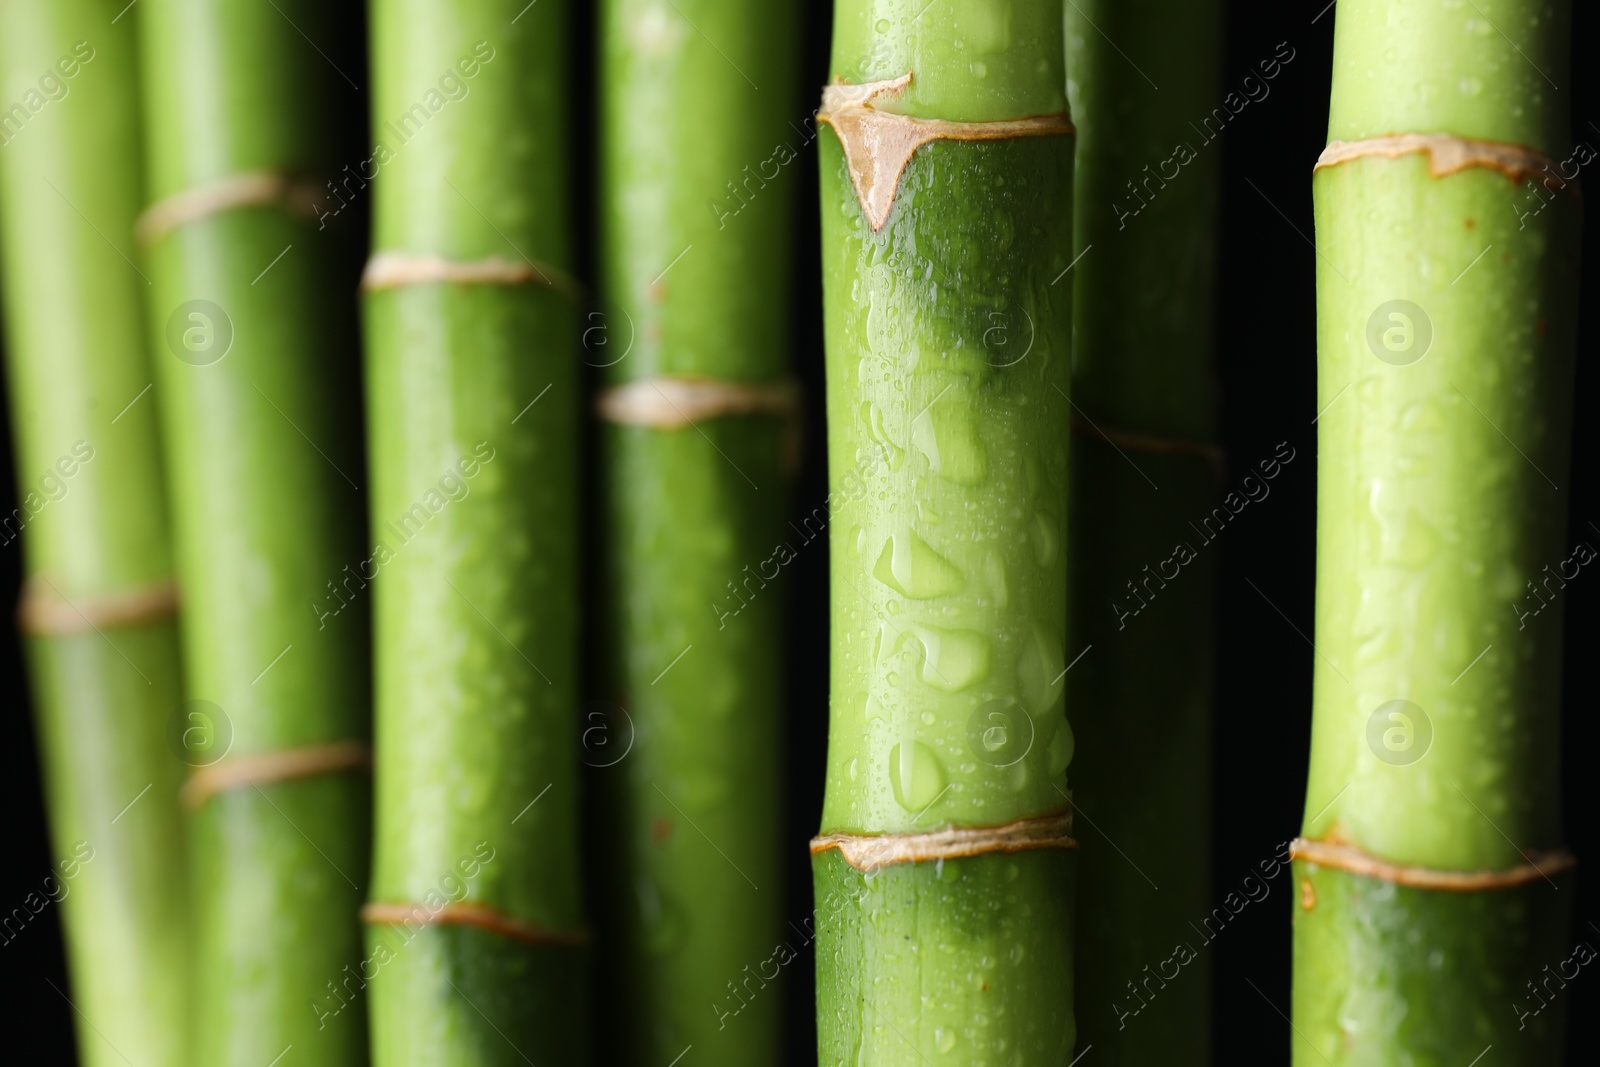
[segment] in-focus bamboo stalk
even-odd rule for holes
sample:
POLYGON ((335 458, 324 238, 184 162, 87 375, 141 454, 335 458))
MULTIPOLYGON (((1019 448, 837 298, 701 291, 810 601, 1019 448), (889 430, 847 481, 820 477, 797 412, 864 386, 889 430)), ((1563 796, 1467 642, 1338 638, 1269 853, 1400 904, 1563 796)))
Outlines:
POLYGON ((195 893, 196 988, 189 1012, 196 1064, 256 1066, 284 1054, 301 1063, 350 1064, 365 1059, 363 1003, 349 973, 361 960, 359 909, 369 854, 368 698, 364 594, 346 569, 362 558, 358 403, 354 391, 354 279, 342 272, 336 237, 312 224, 313 205, 336 165, 327 115, 357 98, 332 65, 339 52, 310 2, 222 3, 217 0, 148 0, 126 17, 140 19, 150 203, 139 223, 168 467, 172 478, 187 695, 213 706, 220 750, 187 783, 195 893), (301 32, 323 37, 322 54, 301 32))
POLYGON ((366 921, 375 1064, 436 1067, 585 1063, 591 1041, 585 925, 578 866, 576 719, 579 380, 569 227, 567 5, 559 0, 378 0, 371 6, 374 152, 374 247, 363 282, 371 465, 378 769, 375 868, 366 921))
POLYGON ((619 916, 607 987, 620 990, 627 1026, 611 1028, 629 1063, 666 1064, 692 1045, 696 1063, 775 1063, 780 1057, 781 996, 767 987, 783 963, 773 955, 783 939, 779 725, 783 701, 779 572, 802 542, 784 524, 800 411, 788 360, 794 163, 809 136, 795 119, 796 13, 793 2, 753 5, 737 0, 610 0, 601 17, 603 321, 591 322, 587 361, 607 366, 598 412, 606 423, 608 621, 608 690, 621 704, 585 726, 585 761, 595 764, 610 814, 602 884, 614 889, 610 914, 619 916))
MULTIPOLYGON (((187 950, 185 871, 178 794, 184 768, 171 742, 180 700, 177 626, 156 424, 141 306, 146 285, 132 262, 132 225, 142 202, 137 77, 132 24, 111 25, 119 5, 98 0, 30 0, 0 5, 0 98, 19 106, 0 115, 0 230, 3 240, 8 366, 21 502, 4 517, 3 551, 25 551, 25 582, 17 620, 26 640, 55 862, 39 890, 21 903, 29 917, 58 902, 63 914, 80 1063, 153 1067, 184 1063, 187 950)), ((13 925, 15 909, 6 915, 5 942, 45 932, 13 925)))
POLYGON ((1539 996, 1548 966, 1565 958, 1571 858, 1562 848, 1559 778, 1560 609, 1535 611, 1564 550, 1581 205, 1556 161, 1568 157, 1567 79, 1570 5, 1539 0, 1482 0, 1464 7, 1438 0, 1348 0, 1337 9, 1329 145, 1314 175, 1318 255, 1319 439, 1315 711, 1304 837, 1295 844, 1294 1060, 1298 1064, 1468 1063, 1488 1053, 1499 1064, 1560 1063, 1562 1003, 1539 996))
POLYGON ((1075 993, 1080 1045, 1104 1065, 1209 1061, 1210 958, 1190 924, 1209 914, 1212 591, 1217 553, 1189 523, 1210 523, 1220 475, 1211 382, 1212 276, 1216 189, 1221 150, 1188 124, 1213 99, 1220 107, 1221 9, 1216 0, 1074 0, 1066 6, 1068 86, 1078 136, 1075 169, 1073 393, 1074 446, 1071 459, 1069 656, 1082 656, 1067 676, 1068 705, 1082 758, 1074 778, 1074 804, 1081 810, 1075 993))
POLYGON ((1062 8, 1058 2, 840 0, 820 135, 832 577, 832 707, 823 834, 814 841, 820 1062, 884 1065, 1005 1059, 1026 1065, 1065 1063, 1073 1046, 1071 936, 1071 816, 1065 773, 1074 745, 1063 711, 1066 568, 1064 539, 1069 418, 1070 283, 1057 284, 1072 259, 1070 196, 1073 143, 1066 114, 1062 8))

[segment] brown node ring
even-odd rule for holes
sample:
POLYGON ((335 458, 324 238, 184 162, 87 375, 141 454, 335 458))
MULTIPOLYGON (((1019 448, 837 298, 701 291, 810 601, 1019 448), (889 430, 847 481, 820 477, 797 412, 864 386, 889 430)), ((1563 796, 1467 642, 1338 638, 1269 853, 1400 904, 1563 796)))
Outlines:
POLYGON ((366 292, 428 284, 491 285, 510 287, 533 285, 544 286, 572 299, 580 299, 584 293, 581 284, 560 269, 529 259, 512 259, 496 256, 475 260, 453 260, 436 254, 388 249, 374 252, 367 262, 360 286, 366 292))
POLYGON ((702 420, 722 417, 760 415, 781 418, 789 429, 782 444, 782 461, 785 471, 798 468, 801 452, 801 394, 799 384, 791 379, 763 382, 743 382, 696 377, 658 376, 632 380, 602 391, 596 399, 596 413, 604 420, 615 424, 636 426, 665 431, 676 431, 694 427, 702 420))
POLYGON ((1343 870, 1366 877, 1416 889, 1461 892, 1485 891, 1512 888, 1566 871, 1576 865, 1576 858, 1565 849, 1550 851, 1525 853, 1526 863, 1504 870, 1455 871, 1394 863, 1374 856, 1352 845, 1335 842, 1297 838, 1291 844, 1290 857, 1317 866, 1343 870))
POLYGON ((247 208, 278 207, 293 217, 307 220, 316 217, 316 208, 323 198, 322 189, 313 178, 296 172, 264 170, 238 173, 198 185, 168 196, 149 205, 135 223, 134 232, 138 242, 146 248, 183 225, 227 211, 247 208))
POLYGON ((991 853, 1006 853, 1044 849, 1076 850, 1077 842, 1071 837, 1072 811, 1067 810, 990 827, 952 827, 935 831, 905 834, 859 834, 837 833, 820 835, 810 842, 812 856, 836 848, 851 865, 866 873, 891 864, 926 862, 969 857, 991 853))
POLYGON ((1074 417, 1070 425, 1074 434, 1096 438, 1118 447, 1152 454, 1187 455, 1198 457, 1220 467, 1224 462, 1224 453, 1220 447, 1193 441, 1155 436, 1109 427, 1105 427, 1074 417))
POLYGON ((538 928, 486 905, 469 902, 448 903, 437 909, 423 903, 373 902, 364 905, 360 912, 361 921, 370 925, 463 925, 477 928, 498 936, 532 945, 552 945, 580 947, 591 941, 588 931, 565 932, 538 928))
POLYGON ((181 800, 189 810, 199 809, 212 795, 228 790, 345 772, 370 772, 372 761, 371 747, 362 741, 338 741, 324 744, 237 757, 198 768, 190 776, 181 789, 181 800))
POLYGON ((871 102, 878 97, 899 95, 912 80, 910 71, 898 78, 859 84, 836 83, 825 87, 816 120, 833 128, 843 148, 851 181, 862 209, 874 233, 881 230, 887 221, 905 168, 918 148, 934 140, 981 141, 1075 134, 1075 129, 1066 113, 994 121, 970 122, 917 118, 876 109, 871 102))
POLYGON ((1326 146, 1314 167, 1315 171, 1365 157, 1380 156, 1392 159, 1408 154, 1425 153, 1429 158, 1429 173, 1437 179, 1473 167, 1497 170, 1516 182, 1529 178, 1556 178, 1558 188, 1565 189, 1581 201, 1581 194, 1577 181, 1556 177, 1554 161, 1542 153, 1522 145, 1466 138, 1444 133, 1399 133, 1348 142, 1334 140, 1326 146))
POLYGON ((22 633, 39 636, 70 634, 111 627, 136 626, 168 618, 176 613, 179 598, 176 584, 170 580, 140 587, 69 600, 48 578, 40 574, 32 577, 24 585, 17 607, 17 626, 22 633))

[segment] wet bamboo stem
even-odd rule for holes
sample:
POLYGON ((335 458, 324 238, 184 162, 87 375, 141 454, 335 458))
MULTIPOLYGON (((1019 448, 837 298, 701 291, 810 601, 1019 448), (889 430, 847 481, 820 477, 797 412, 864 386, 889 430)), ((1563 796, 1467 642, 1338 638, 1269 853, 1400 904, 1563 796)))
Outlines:
MULTIPOLYGON (((1552 178, 1481 164, 1442 173, 1443 153, 1364 154, 1315 171, 1320 415, 1315 711, 1304 837, 1417 871, 1354 871, 1334 860, 1296 862, 1294 1041, 1296 1064, 1470 1062, 1492 1044, 1497 1063, 1559 1063, 1562 1005, 1538 996, 1549 965, 1563 959, 1571 874, 1529 872, 1529 861, 1559 849, 1560 578, 1567 505, 1580 205, 1551 162, 1552 178), (1527 879, 1505 887, 1430 888, 1427 882, 1454 871, 1527 879)), ((1350 0, 1337 8, 1329 141, 1350 142, 1412 132, 1497 143, 1513 154, 1570 158, 1566 94, 1569 4, 1511 0, 1461 9, 1439 0, 1350 0)))
POLYGON ((368 925, 375 1064, 447 1067, 586 1062, 593 1029, 587 1015, 587 949, 578 871, 576 720, 578 458, 577 318, 569 282, 567 4, 518 0, 378 0, 371 7, 374 154, 374 250, 364 285, 374 553, 377 777, 375 864, 368 925))
POLYGON ((1067 5, 1069 94, 1078 134, 1075 167, 1073 397, 1076 434, 1071 459, 1069 656, 1083 655, 1067 676, 1068 705, 1081 756, 1074 779, 1074 803, 1081 808, 1076 983, 1079 1044, 1108 1065, 1208 1061, 1210 992, 1209 957, 1189 923, 1209 914, 1211 619, 1216 554, 1188 523, 1208 521, 1218 496, 1220 454, 1209 446, 1215 431, 1211 375, 1212 273, 1217 175, 1221 151, 1187 123, 1203 101, 1220 100, 1221 10, 1217 2, 1075 0, 1067 5), (1159 92, 1144 78, 1159 70, 1159 92), (1167 960, 1182 970, 1166 981, 1167 960))
POLYGON ((350 1064, 364 1059, 366 1038, 360 997, 333 1020, 319 1010, 361 960, 358 910, 368 861, 369 778, 354 768, 276 780, 261 778, 261 759, 345 751, 367 738, 369 690, 364 600, 343 569, 362 557, 359 438, 354 379, 353 277, 340 270, 337 237, 314 226, 303 200, 281 192, 332 174, 334 150, 326 115, 356 98, 332 65, 339 56, 312 3, 236 4, 205 0, 147 0, 126 16, 140 22, 150 202, 142 228, 150 329, 173 495, 187 695, 211 704, 217 743, 190 789, 236 775, 215 791, 191 791, 197 986, 189 1011, 195 1063, 256 1066, 292 1048, 298 1063, 350 1064), (325 57, 302 36, 302 28, 322 38, 325 57))
POLYGON ((131 23, 110 24, 120 5, 98 0, 37 1, 0 6, 0 97, 28 110, 7 112, 0 154, 0 229, 3 235, 8 367, 21 501, 5 517, 3 551, 25 551, 22 612, 55 861, 39 889, 7 915, 3 941, 46 935, 31 919, 58 900, 63 914, 80 1062, 95 1066, 182 1064, 188 942, 179 790, 184 766, 163 739, 180 706, 177 626, 169 590, 172 577, 154 405, 141 306, 146 285, 132 264, 132 226, 142 202, 134 43, 131 23), (141 602, 146 608, 117 615, 114 605, 141 602))
MULTIPOLYGON (((1069 414, 1070 290, 1060 279, 1071 260, 1070 186, 1073 143, 1056 118, 1047 135, 929 141, 911 154, 882 228, 875 231, 852 183, 836 121, 819 133, 829 433, 832 636, 832 693, 824 833, 853 835, 920 834, 955 827, 992 827, 1066 812, 1072 734, 1064 718, 1065 518, 1069 414)), ((824 1063, 921 1064, 942 1055, 1043 1065, 1066 1062, 1073 1046, 1070 851, 1052 848, 892 863, 866 875, 837 847, 814 851, 817 927, 819 1059, 824 1063)), ((1065 113, 1062 8, 1057 2, 842 0, 837 6, 830 80, 856 84, 912 79, 870 101, 879 110, 956 123, 1010 122, 1065 113)), ((924 857, 928 838, 911 839, 910 855, 924 857)))
POLYGON ((591 318, 585 361, 603 366, 610 397, 637 396, 674 426, 622 414, 604 431, 608 518, 608 689, 626 710, 590 707, 601 717, 584 724, 585 751, 614 815, 605 884, 617 890, 610 913, 622 917, 608 987, 620 989, 629 1026, 612 1028, 630 1063, 668 1063, 688 1046, 702 1064, 772 1063, 780 1059, 781 996, 768 990, 775 944, 783 940, 780 838, 781 584, 783 553, 802 543, 785 525, 788 477, 799 413, 787 380, 794 161, 809 139, 794 92, 796 4, 688 0, 667 8, 649 0, 610 0, 601 16, 604 269, 600 318, 591 318), (671 390, 685 381, 765 390, 777 402, 756 413, 714 410, 686 424, 671 390))

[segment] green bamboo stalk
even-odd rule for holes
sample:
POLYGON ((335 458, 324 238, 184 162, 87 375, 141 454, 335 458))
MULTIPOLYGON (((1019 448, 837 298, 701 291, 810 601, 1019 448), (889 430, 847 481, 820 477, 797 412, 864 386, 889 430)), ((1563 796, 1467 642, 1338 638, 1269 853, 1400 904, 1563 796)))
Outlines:
POLYGON ((1213 99, 1220 104, 1221 6, 1216 0, 1073 0, 1066 7, 1068 90, 1078 134, 1075 166, 1073 396, 1076 437, 1071 457, 1069 655, 1082 657, 1067 677, 1067 700, 1083 761, 1074 781, 1074 803, 1085 815, 1078 884, 1077 997, 1078 1043, 1104 1065, 1209 1061, 1210 958, 1191 925, 1210 913, 1210 724, 1213 582, 1218 553, 1190 523, 1207 521, 1218 502, 1211 354, 1211 272, 1220 149, 1190 124, 1213 99))
POLYGON ((576 719, 577 517, 577 323, 569 265, 566 92, 568 6, 560 2, 384 0, 371 5, 374 154, 374 252, 364 281, 372 498, 378 765, 375 870, 367 917, 375 1062, 382 1067, 587 1062, 587 934, 578 876, 576 719))
POLYGON ((156 421, 140 304, 145 286, 132 262, 131 230, 141 203, 137 76, 131 24, 111 25, 119 5, 98 0, 0 4, 0 99, 12 106, 0 117, 0 204, 9 374, 21 502, 4 519, 4 544, 11 547, 22 532, 26 580, 19 616, 27 647, 55 864, 37 892, 5 916, 4 942, 30 935, 25 925, 55 901, 62 907, 80 1063, 148 1067, 184 1063, 183 1026, 187 994, 184 856, 178 794, 184 767, 163 740, 180 700, 177 632, 156 421))
POLYGON ((1568 155, 1567 79, 1569 4, 1502 0, 1461 8, 1441 0, 1349 0, 1338 8, 1329 141, 1348 143, 1406 133, 1444 135, 1435 148, 1324 161, 1315 174, 1319 315, 1319 497, 1314 731, 1303 840, 1297 842, 1294 979, 1295 1063, 1468 1063, 1492 1045, 1495 1063, 1552 1064, 1560 1061, 1562 1000, 1546 982, 1564 956, 1571 857, 1561 850, 1559 758, 1560 611, 1530 612, 1564 550, 1581 208, 1552 162, 1548 178, 1533 151, 1559 161, 1568 155), (1468 161, 1451 170, 1450 146, 1468 161))
POLYGON ((820 137, 829 440, 833 631, 831 725, 823 835, 813 842, 817 919, 819 1061, 917 1065, 943 1054, 952 1062, 1065 1063, 1072 1047, 1070 807, 1065 775, 1074 743, 1063 713, 1066 495, 1071 292, 1059 279, 1071 261, 1071 138, 1066 136, 1061 4, 1048 0, 843 3, 837 5, 832 70, 820 137), (941 135, 912 151, 902 176, 892 144, 917 130, 941 135), (856 140, 848 161, 875 195, 859 200, 841 138, 856 140), (860 146, 861 126, 876 127, 877 154, 860 146), (887 113, 936 123, 910 129, 887 113))
POLYGON ((341 270, 333 237, 311 225, 309 199, 335 164, 326 115, 354 92, 304 35, 323 36, 317 5, 301 0, 261 5, 200 0, 149 0, 139 5, 151 204, 141 221, 167 461, 172 476, 178 568, 184 597, 182 632, 187 694, 212 706, 219 750, 190 780, 197 988, 189 1010, 196 1063, 258 1065, 292 1049, 298 1063, 357 1063, 366 1055, 360 1004, 334 1023, 318 1008, 361 958, 358 910, 367 867, 370 785, 365 773, 369 689, 363 605, 337 615, 321 606, 360 552, 360 469, 354 393, 352 282, 341 270))
POLYGON ((781 996, 765 989, 786 961, 774 954, 785 933, 781 912, 781 597, 769 584, 803 541, 785 527, 787 477, 799 416, 788 360, 793 175, 788 169, 811 136, 794 118, 796 4, 752 5, 735 0, 687 0, 668 8, 652 0, 610 0, 601 18, 604 267, 601 316, 591 323, 588 362, 606 365, 605 431, 609 532, 607 536, 610 686, 627 716, 602 707, 610 722, 585 723, 585 760, 601 769, 614 852, 601 883, 615 888, 610 913, 621 917, 606 986, 620 990, 628 1026, 615 1029, 625 1063, 666 1064, 692 1045, 696 1063, 774 1063, 780 1059, 781 996))

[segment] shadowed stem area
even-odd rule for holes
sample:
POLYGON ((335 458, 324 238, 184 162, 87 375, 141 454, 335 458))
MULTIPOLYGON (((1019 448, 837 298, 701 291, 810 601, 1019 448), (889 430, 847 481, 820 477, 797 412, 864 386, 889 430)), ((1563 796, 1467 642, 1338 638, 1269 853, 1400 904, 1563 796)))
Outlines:
POLYGON ((1071 460, 1069 658, 1082 656, 1067 675, 1068 707, 1081 754, 1072 792, 1080 814, 1076 994, 1080 1041, 1104 1067, 1164 1062, 1206 1063, 1209 1046, 1210 974, 1205 942, 1189 924, 1210 913, 1210 729, 1214 574, 1221 549, 1207 544, 1221 473, 1220 452, 1204 447, 1215 435, 1211 350, 1215 200, 1222 149, 1189 123, 1210 101, 1225 107, 1220 82, 1222 11, 1216 0, 1074 0, 1066 5, 1068 90, 1078 134, 1075 173, 1073 393, 1075 435, 1071 460))
POLYGON ((606 986, 621 992, 628 1025, 604 1028, 629 1063, 666 1065, 692 1046, 685 1063, 742 1065, 780 1060, 782 994, 765 988, 776 976, 775 945, 784 940, 781 852, 782 761, 778 745, 783 704, 782 641, 784 566, 817 528, 802 533, 785 526, 800 409, 692 414, 671 393, 686 382, 727 395, 734 385, 779 393, 788 383, 795 161, 809 138, 796 92, 797 3, 738 0, 608 0, 601 16, 603 298, 583 355, 617 396, 636 396, 657 420, 616 418, 605 429, 608 698, 584 724, 585 750, 607 809, 603 876, 617 922, 606 986))
POLYGON ((445 1067, 586 1063, 592 1041, 584 907, 579 886, 576 758, 578 485, 576 315, 565 274, 571 258, 567 103, 568 5, 558 0, 378 0, 371 7, 374 155, 360 170, 374 182, 374 234, 364 293, 371 467, 376 679, 376 844, 367 941, 375 1065, 445 1067))
MULTIPOLYGON (((1063 712, 1070 283, 1054 284, 1071 261, 1071 137, 1062 134, 928 141, 909 156, 883 228, 874 231, 854 188, 836 122, 819 133, 829 437, 833 688, 823 832, 868 835, 996 825, 1063 812, 1073 740, 1063 712)), ((866 875, 832 848, 816 853, 819 1060, 825 1064, 977 1063, 1003 1055, 1029 1065, 1065 1063, 1073 1046, 1071 956, 1071 852, 1056 848, 892 864, 866 875)), ((869 109, 949 122, 1006 122, 1066 112, 1060 3, 846 0, 837 5, 830 81, 858 84, 911 79, 870 99, 869 109)))
POLYGON ((133 21, 110 25, 121 4, 89 0, 0 4, 0 99, 21 104, 0 117, 0 206, 9 387, 21 501, 4 517, 4 548, 25 553, 21 612, 44 777, 53 864, 36 889, 6 915, 2 941, 50 935, 33 918, 57 902, 62 910, 69 971, 80 1062, 96 1067, 183 1064, 188 939, 182 827, 178 798, 184 767, 163 737, 179 712, 180 680, 164 493, 141 305, 146 284, 131 261, 133 222, 142 202, 133 21), (116 617, 115 606, 142 600, 147 607, 116 617))
MULTIPOLYGON (((1347 845, 1379 860, 1442 872, 1512 872, 1560 848, 1559 775, 1560 609, 1528 618, 1519 605, 1564 557, 1581 205, 1555 169, 1571 153, 1566 100, 1569 4, 1514 0, 1459 6, 1439 0, 1349 0, 1337 7, 1329 142, 1419 133, 1500 143, 1500 155, 1444 173, 1442 150, 1363 155, 1317 169, 1314 179, 1318 261, 1318 535, 1315 708, 1304 838, 1347 845), (1505 152, 1525 161, 1508 170, 1505 152)), ((1564 932, 1572 874, 1530 875, 1521 885, 1452 891, 1300 860, 1296 863, 1294 994, 1296 1064, 1470 1063, 1492 1044, 1495 1063, 1559 1063, 1562 1005, 1537 996, 1545 969, 1569 954, 1564 932)))
POLYGON ((145 0, 124 17, 140 21, 149 203, 141 230, 149 328, 172 492, 187 697, 205 703, 216 743, 191 761, 237 778, 198 802, 190 819, 197 971, 189 1015, 195 1063, 257 1067, 292 1048, 299 1064, 351 1064, 366 1057, 362 1000, 330 1022, 318 1010, 361 959, 358 909, 369 859, 369 779, 354 769, 279 780, 255 778, 260 758, 362 743, 367 736, 369 691, 365 610, 360 602, 331 618, 319 608, 362 554, 359 431, 352 287, 335 235, 313 226, 302 185, 317 187, 336 167, 328 115, 354 98, 353 91, 300 30, 320 31, 319 6, 303 0, 240 4, 200 0, 145 0))

